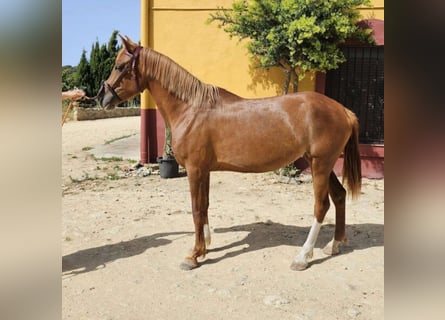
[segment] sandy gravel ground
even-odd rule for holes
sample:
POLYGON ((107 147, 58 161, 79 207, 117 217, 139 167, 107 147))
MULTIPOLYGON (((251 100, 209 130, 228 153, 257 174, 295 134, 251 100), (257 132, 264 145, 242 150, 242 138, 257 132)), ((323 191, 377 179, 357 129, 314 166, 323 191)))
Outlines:
POLYGON ((133 161, 95 157, 93 152, 106 144, 123 143, 139 132, 139 116, 67 123, 63 126, 62 185, 63 213, 62 240, 62 301, 63 319, 244 319, 291 319, 295 320, 324 319, 383 319, 384 281, 384 181, 364 179, 361 198, 357 201, 347 203, 347 233, 349 241, 339 256, 326 257, 321 250, 334 234, 334 208, 328 212, 314 251, 314 257, 307 270, 299 272, 290 270, 291 261, 303 245, 312 222, 313 197, 310 176, 304 176, 300 184, 279 182, 278 176, 272 172, 262 174, 212 173, 211 178, 209 216, 212 234, 212 244, 206 257, 199 268, 191 271, 180 270, 179 264, 193 245, 193 227, 187 178, 161 179, 157 174, 145 175, 130 170, 134 165, 133 161))

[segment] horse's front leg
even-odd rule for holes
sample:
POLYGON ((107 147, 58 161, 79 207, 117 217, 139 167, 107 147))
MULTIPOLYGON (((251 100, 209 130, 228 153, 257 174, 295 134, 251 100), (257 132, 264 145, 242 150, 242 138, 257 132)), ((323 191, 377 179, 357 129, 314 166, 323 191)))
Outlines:
POLYGON ((197 258, 202 256, 204 257, 206 253, 206 245, 210 244, 210 235, 208 223, 208 217, 207 213, 209 205, 209 189, 210 171, 198 169, 188 169, 187 171, 190 187, 193 219, 195 228, 195 245, 190 255, 186 257, 184 262, 179 266, 185 270, 190 270, 198 267, 198 263, 197 258))

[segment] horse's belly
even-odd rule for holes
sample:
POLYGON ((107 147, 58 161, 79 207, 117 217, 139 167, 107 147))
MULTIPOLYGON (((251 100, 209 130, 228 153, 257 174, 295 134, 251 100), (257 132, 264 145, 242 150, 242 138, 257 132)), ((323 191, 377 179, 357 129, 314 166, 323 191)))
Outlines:
POLYGON ((279 143, 272 141, 264 142, 262 143, 257 143, 245 144, 241 146, 238 145, 226 150, 218 150, 221 152, 216 152, 217 164, 216 170, 225 170, 245 172, 262 172, 271 171, 285 166, 294 161, 304 154, 305 150, 303 147, 290 143, 279 143))
POLYGON ((230 170, 248 172, 261 172, 273 170, 287 165, 306 152, 307 133, 304 126, 296 124, 301 117, 296 114, 290 114, 281 108, 275 107, 262 108, 258 105, 254 113, 249 107, 248 111, 235 114, 223 114, 212 123, 213 128, 218 128, 212 131, 211 140, 217 164, 218 170, 230 170))

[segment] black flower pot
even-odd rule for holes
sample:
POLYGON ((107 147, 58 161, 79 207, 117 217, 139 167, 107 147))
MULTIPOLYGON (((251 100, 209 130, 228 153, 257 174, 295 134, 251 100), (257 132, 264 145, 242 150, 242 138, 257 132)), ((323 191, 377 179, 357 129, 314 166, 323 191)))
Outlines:
POLYGON ((159 157, 158 156, 157 161, 159 164, 160 177, 163 178, 171 178, 178 177, 179 175, 179 166, 175 158, 169 158, 163 159, 163 157, 159 157))

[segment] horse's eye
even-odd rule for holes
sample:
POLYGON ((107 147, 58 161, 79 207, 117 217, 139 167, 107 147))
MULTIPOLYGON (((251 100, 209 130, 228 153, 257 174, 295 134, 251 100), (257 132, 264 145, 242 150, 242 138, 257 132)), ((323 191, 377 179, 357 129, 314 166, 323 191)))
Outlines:
POLYGON ((123 70, 124 66, 122 65, 118 65, 120 66, 115 66, 115 70, 122 72, 121 71, 123 70))

